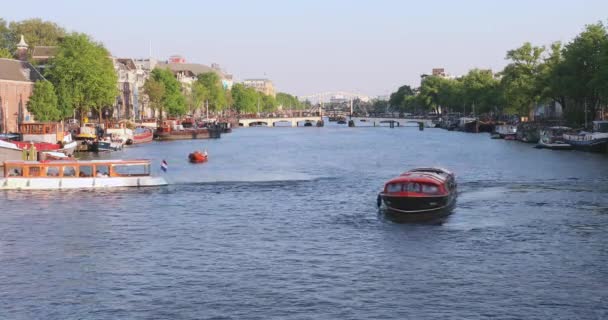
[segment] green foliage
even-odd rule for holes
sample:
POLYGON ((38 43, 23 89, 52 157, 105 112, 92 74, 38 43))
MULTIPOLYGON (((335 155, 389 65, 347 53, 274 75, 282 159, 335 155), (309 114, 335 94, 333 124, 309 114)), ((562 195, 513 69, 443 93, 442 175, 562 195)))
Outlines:
POLYGON ((280 92, 276 94, 276 99, 277 105, 282 106, 284 110, 285 109, 302 109, 304 108, 304 104, 297 99, 297 97, 287 93, 280 92))
POLYGON ((13 59, 14 58, 12 53, 6 48, 0 48, 0 58, 2 58, 13 59))
POLYGON ((402 85, 404 86, 399 87, 397 91, 391 94, 389 100, 389 105, 393 107, 394 108, 400 109, 404 108, 405 104, 405 101, 406 97, 414 95, 414 91, 411 87, 407 85, 402 85))
POLYGON ((22 34, 31 51, 36 46, 58 46, 62 39, 66 34, 65 30, 54 22, 46 21, 36 18, 26 20, 10 22, 7 27, 6 22, 0 18, 0 47, 6 48, 13 53, 17 44, 19 41, 22 34))
POLYGON ((217 73, 213 72, 209 72, 207 73, 199 74, 196 81, 199 85, 198 91, 199 95, 198 97, 204 101, 208 101, 209 110, 219 111, 226 108, 227 106, 225 91, 220 78, 217 73))
POLYGON ((57 98, 54 87, 50 81, 39 81, 35 83, 32 95, 31 95, 27 104, 27 108, 30 113, 32 113, 37 121, 58 121, 62 119, 62 114, 58 107, 57 98))
POLYGON ((238 113, 252 113, 257 112, 258 98, 258 93, 254 89, 246 87, 242 84, 234 84, 231 91, 234 102, 234 106, 238 113))
POLYGON ((474 69, 462 78, 463 88, 463 99, 466 106, 471 106, 467 110, 474 114, 483 113, 487 113, 493 111, 499 100, 499 93, 498 89, 499 85, 499 81, 494 76, 491 70, 486 70, 474 69))
POLYGON ((162 83, 165 89, 165 91, 162 100, 162 107, 169 116, 180 116, 187 113, 186 101, 184 96, 182 93, 180 84, 171 71, 167 69, 162 69, 156 68, 151 72, 150 77, 157 81, 162 83))
POLYGON ((163 82, 157 80, 153 77, 149 77, 146 81, 144 85, 144 92, 148 97, 150 104, 151 109, 155 111, 159 111, 160 115, 160 119, 162 122, 163 106, 163 100, 165 93, 165 87, 163 82))
POLYGON ((601 98, 605 93, 601 92, 602 83, 605 83, 605 65, 601 64, 607 53, 605 52, 608 40, 606 29, 602 23, 586 25, 586 29, 571 42, 566 45, 563 51, 563 61, 558 68, 559 75, 562 79, 560 91, 562 90, 570 102, 569 107, 579 115, 575 120, 580 121, 584 117, 585 107, 589 111, 587 116, 591 118, 600 106, 601 98))
POLYGON ((278 105, 276 99, 271 95, 267 95, 258 92, 258 97, 260 100, 260 111, 267 112, 271 112, 276 111, 278 105))
POLYGON ((59 46, 58 52, 55 58, 50 61, 46 76, 54 84, 59 102, 59 109, 63 118, 72 115, 73 110, 78 110, 83 118, 85 112, 95 107, 100 115, 102 108, 113 104, 118 93, 117 86, 117 77, 107 51, 102 44, 94 42, 85 34, 74 33, 65 37, 59 46))
POLYGON ((505 100, 507 109, 510 113, 515 112, 522 115, 527 115, 532 111, 534 106, 539 102, 542 92, 538 85, 541 74, 542 58, 544 47, 534 47, 528 41, 524 45, 516 49, 508 51, 506 58, 512 61, 507 65, 502 73, 501 86, 505 96, 505 100))

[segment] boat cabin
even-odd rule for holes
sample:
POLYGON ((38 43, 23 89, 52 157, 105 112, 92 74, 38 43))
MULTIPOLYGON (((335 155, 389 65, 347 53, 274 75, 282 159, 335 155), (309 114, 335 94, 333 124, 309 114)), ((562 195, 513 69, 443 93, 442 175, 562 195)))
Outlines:
POLYGON ((604 133, 608 133, 608 121, 593 121, 593 131, 595 132, 604 133))
POLYGON ((22 178, 86 178, 97 177, 101 178, 150 176, 150 160, 93 160, 89 161, 67 160, 54 160, 52 161, 4 161, 3 177, 22 178))
POLYGON ((59 123, 50 122, 46 123, 23 123, 19 125, 19 129, 22 136, 22 141, 33 141, 40 142, 55 143, 64 139, 63 125, 59 123))
POLYGON ((456 186, 454 177, 452 173, 444 169, 438 168, 419 168, 404 173, 397 177, 390 180, 385 184, 384 193, 412 197, 444 196, 455 190, 456 186))

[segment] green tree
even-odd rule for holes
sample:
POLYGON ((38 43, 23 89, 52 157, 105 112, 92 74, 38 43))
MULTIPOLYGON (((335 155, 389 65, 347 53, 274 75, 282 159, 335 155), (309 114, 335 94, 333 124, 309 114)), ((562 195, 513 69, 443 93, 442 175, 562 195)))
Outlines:
POLYGON ((275 95, 277 96, 276 97, 277 105, 281 106, 285 109, 302 109, 303 105, 296 97, 292 95, 287 93, 280 92, 275 95))
POLYGON ((548 99, 558 103, 565 108, 566 106, 566 97, 563 90, 565 86, 563 82, 564 78, 561 76, 563 59, 561 42, 553 42, 550 47, 551 51, 544 59, 543 63, 539 67, 538 83, 537 85, 540 91, 540 98, 544 100, 548 99))
POLYGON ((258 93, 259 96, 261 100, 260 102, 261 104, 261 109, 259 110, 266 112, 272 112, 277 110, 277 106, 278 106, 276 99, 271 95, 266 95, 262 93, 258 93))
POLYGON ((9 49, 13 48, 14 44, 10 43, 12 36, 10 32, 10 30, 7 23, 4 19, 0 18, 0 48, 6 49, 10 54, 11 50, 9 49))
POLYGON ((55 89, 52 83, 48 81, 39 81, 35 83, 33 91, 27 104, 27 108, 30 113, 32 113, 37 121, 59 121, 63 118, 61 112, 58 107, 57 97, 55 93, 55 89))
POLYGON ((486 113, 493 111, 498 101, 497 93, 498 94, 499 81, 494 76, 491 70, 472 69, 462 78, 463 88, 463 100, 466 113, 471 113, 475 114, 486 113))
POLYGON ((118 93, 117 86, 117 78, 107 50, 99 43, 94 42, 85 34, 74 33, 65 37, 59 46, 57 55, 50 62, 47 74, 50 81, 54 84, 62 117, 67 117, 75 110, 79 111, 81 118, 92 108, 97 110, 101 121, 102 108, 113 104, 118 93))
MULTIPOLYGON (((20 21, 11 22, 8 26, 8 32, 5 37, 5 47, 9 49, 9 51, 14 52, 16 45, 20 39, 21 35, 23 35, 25 40, 28 44, 30 51, 36 46, 58 46, 62 39, 66 34, 65 30, 54 22, 46 21, 36 18, 20 21)), ((0 34, 2 31, 2 27, 0 27, 0 34)), ((2 22, 0 21, 0 26, 2 22)))
POLYGON ((218 111, 226 108, 226 104, 225 91, 220 78, 217 73, 213 72, 208 72, 197 75, 197 82, 205 88, 204 92, 205 94, 203 98, 208 103, 210 110, 218 111))
POLYGON ((440 92, 442 88, 443 84, 443 78, 436 76, 426 76, 423 80, 419 89, 418 100, 426 110, 438 111, 440 102, 440 92))
POLYGON ((603 23, 597 23, 586 26, 585 30, 572 41, 566 45, 563 51, 563 62, 558 68, 558 73, 561 78, 561 89, 568 98, 568 106, 565 111, 571 120, 577 122, 592 119, 597 109, 600 107, 602 94, 601 87, 597 84, 601 83, 602 71, 605 67, 601 65, 603 57, 602 53, 607 41, 607 33, 603 23))
POLYGON ((149 76, 155 80, 163 83, 165 90, 162 101, 163 107, 168 116, 180 116, 187 113, 186 101, 181 89, 181 85, 170 70, 155 68, 149 76))
POLYGON ((200 109, 205 106, 205 101, 209 98, 209 93, 206 87, 198 81, 195 81, 192 85, 189 92, 187 96, 187 100, 190 113, 194 114, 200 109))
POLYGON ((402 109, 404 106, 405 100, 407 96, 411 96, 414 95, 414 91, 411 87, 407 85, 402 85, 404 86, 399 87, 397 91, 391 94, 389 100, 389 104, 392 108, 397 109, 402 109))
POLYGON ((257 111, 258 96, 256 91, 254 89, 246 87, 242 84, 234 84, 231 91, 234 102, 235 109, 239 113, 253 113, 257 111))
POLYGON ((155 115, 158 110, 160 114, 160 119, 162 122, 163 108, 163 100, 165 93, 165 88, 163 82, 155 80, 152 76, 145 81, 144 87, 144 93, 148 96, 150 107, 154 112, 155 115))
POLYGON ((501 85, 503 90, 508 109, 512 113, 517 113, 523 115, 527 115, 532 113, 535 105, 540 101, 542 91, 538 85, 541 71, 542 57, 545 48, 532 46, 528 41, 520 47, 516 49, 508 51, 506 57, 511 63, 507 65, 502 73, 501 85))
POLYGON ((6 48, 0 48, 0 58, 2 58, 13 59, 14 57, 12 53, 6 48))

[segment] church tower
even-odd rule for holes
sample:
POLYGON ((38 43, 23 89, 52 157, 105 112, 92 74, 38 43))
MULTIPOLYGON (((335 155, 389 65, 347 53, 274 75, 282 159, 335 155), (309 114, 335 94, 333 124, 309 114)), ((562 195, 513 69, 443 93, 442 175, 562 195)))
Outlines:
POLYGON ((27 52, 28 50, 28 44, 25 42, 24 37, 22 34, 21 37, 20 41, 17 45, 17 55, 18 59, 22 61, 26 61, 28 56, 27 52))

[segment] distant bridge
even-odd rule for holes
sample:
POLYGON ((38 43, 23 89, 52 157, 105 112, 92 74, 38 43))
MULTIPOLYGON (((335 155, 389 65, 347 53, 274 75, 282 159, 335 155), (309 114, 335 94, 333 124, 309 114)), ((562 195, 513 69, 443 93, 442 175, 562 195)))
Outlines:
POLYGON ((349 120, 353 120, 355 126, 387 126, 385 125, 398 127, 402 126, 406 126, 409 124, 417 124, 422 123, 426 128, 434 127, 433 119, 411 118, 388 118, 362 117, 353 117, 349 120))
POLYGON ((336 101, 351 101, 357 99, 366 102, 370 101, 371 98, 369 96, 359 93, 355 93, 343 91, 334 91, 330 92, 325 92, 304 96, 299 96, 298 99, 303 102, 308 101, 312 103, 312 104, 329 103, 336 101))
POLYGON ((246 127, 254 126, 259 125, 264 125, 274 127, 278 123, 290 123, 291 127, 295 127, 300 126, 300 122, 304 127, 307 123, 315 126, 318 122, 322 121, 322 117, 318 116, 306 116, 304 117, 297 117, 279 118, 281 117, 273 118, 261 118, 243 119, 239 119, 239 126, 246 127))
MULTIPOLYGON (((383 126, 398 127, 404 127, 409 125, 422 123, 426 127, 434 127, 433 119, 417 118, 410 118, 362 117, 353 117, 351 118, 346 118, 347 121, 352 120, 355 127, 379 127, 383 126)), ((239 119, 239 126, 243 127, 247 127, 264 125, 269 127, 273 127, 280 123, 288 124, 292 127, 316 125, 324 119, 319 116, 312 116, 290 117, 280 117, 272 118, 268 117, 264 118, 249 118, 239 119)))

